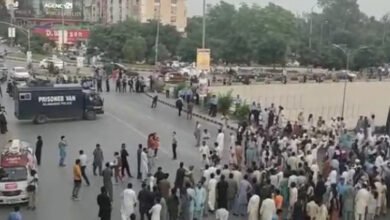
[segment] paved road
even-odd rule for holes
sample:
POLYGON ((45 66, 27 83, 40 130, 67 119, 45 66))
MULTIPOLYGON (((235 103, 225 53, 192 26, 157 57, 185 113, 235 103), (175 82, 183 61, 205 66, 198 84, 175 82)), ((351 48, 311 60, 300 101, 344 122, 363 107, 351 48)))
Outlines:
MULTIPOLYGON (((6 136, 0 136, 0 140, 4 141, 11 137, 20 138, 34 143, 37 135, 41 135, 44 141, 43 154, 43 161, 39 171, 40 181, 37 210, 34 212, 23 210, 26 219, 49 220, 67 220, 96 219, 97 211, 96 198, 103 180, 98 177, 93 177, 89 168, 89 175, 92 180, 91 187, 82 186, 81 195, 81 201, 75 202, 70 199, 72 187, 72 172, 71 167, 80 149, 85 150, 90 156, 96 143, 100 143, 103 148, 106 160, 112 161, 114 152, 119 150, 121 143, 126 143, 130 154, 130 160, 133 175, 135 175, 136 156, 135 152, 139 143, 146 144, 147 135, 152 132, 157 132, 161 139, 161 148, 157 163, 170 173, 172 179, 180 161, 200 167, 200 157, 197 149, 193 147, 194 141, 193 135, 194 121, 188 121, 183 118, 178 118, 175 111, 160 104, 156 110, 150 109, 150 101, 142 94, 123 94, 112 93, 103 95, 105 102, 105 109, 106 113, 95 121, 67 121, 53 122, 43 125, 35 125, 28 121, 24 122, 18 121, 13 117, 13 100, 6 96, 2 100, 8 113, 9 127, 10 133, 6 136), (57 167, 58 155, 57 144, 61 135, 65 135, 70 145, 68 155, 66 168, 57 167), (171 135, 173 130, 177 131, 179 144, 178 151, 179 161, 171 161, 171 135)), ((118 184, 115 188, 113 219, 119 219, 119 195, 124 186, 118 184)), ((215 137, 218 127, 204 122, 203 127, 208 128, 215 137)), ((11 208, 0 208, 0 219, 4 219, 11 208)), ((140 186, 140 182, 134 179, 130 180, 136 185, 136 191, 140 186)))

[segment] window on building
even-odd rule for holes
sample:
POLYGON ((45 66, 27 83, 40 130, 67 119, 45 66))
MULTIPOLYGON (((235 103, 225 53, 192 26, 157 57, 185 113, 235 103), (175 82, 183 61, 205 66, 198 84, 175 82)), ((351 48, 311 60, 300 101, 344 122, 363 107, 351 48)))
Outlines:
POLYGON ((154 0, 155 3, 160 3, 160 0, 154 0))
POLYGON ((177 4, 177 0, 171 0, 171 4, 177 4))
POLYGON ((176 16, 171 16, 170 21, 172 23, 176 23, 176 18, 177 20, 176 16))
POLYGON ((171 8, 171 13, 172 15, 176 15, 177 13, 177 7, 173 6, 171 8))

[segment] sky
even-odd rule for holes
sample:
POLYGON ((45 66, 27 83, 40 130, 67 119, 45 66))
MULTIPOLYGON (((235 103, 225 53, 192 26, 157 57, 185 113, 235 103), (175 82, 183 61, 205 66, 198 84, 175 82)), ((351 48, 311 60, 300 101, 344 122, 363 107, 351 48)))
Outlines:
MULTIPOLYGON (((271 2, 292 11, 295 14, 300 14, 304 12, 310 12, 311 8, 316 4, 317 0, 224 0, 225 2, 232 3, 236 4, 237 6, 241 3, 246 3, 251 4, 256 3, 262 6, 264 6, 271 2)), ((365 13, 370 16, 374 16, 378 18, 382 17, 384 15, 390 11, 390 0, 358 0, 359 5, 361 10, 365 13)), ((187 10, 188 16, 199 15, 202 13, 202 0, 186 0, 188 5, 187 10)), ((216 4, 221 0, 206 0, 207 4, 216 4)), ((314 11, 319 11, 319 9, 314 9, 314 11)))

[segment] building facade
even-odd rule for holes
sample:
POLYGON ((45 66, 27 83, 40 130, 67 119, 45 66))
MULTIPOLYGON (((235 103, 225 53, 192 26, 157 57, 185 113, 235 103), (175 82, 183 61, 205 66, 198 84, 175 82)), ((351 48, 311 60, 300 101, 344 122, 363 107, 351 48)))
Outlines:
POLYGON ((157 20, 159 19, 162 24, 175 26, 179 32, 184 32, 187 25, 187 19, 186 0, 136 0, 135 7, 136 11, 134 14, 137 19, 142 22, 147 22, 150 20, 157 20))
POLYGON ((132 4, 133 0, 88 0, 90 4, 86 4, 85 10, 85 14, 89 16, 84 16, 84 19, 91 22, 95 22, 105 24, 111 24, 127 20, 129 18, 132 16, 132 4))

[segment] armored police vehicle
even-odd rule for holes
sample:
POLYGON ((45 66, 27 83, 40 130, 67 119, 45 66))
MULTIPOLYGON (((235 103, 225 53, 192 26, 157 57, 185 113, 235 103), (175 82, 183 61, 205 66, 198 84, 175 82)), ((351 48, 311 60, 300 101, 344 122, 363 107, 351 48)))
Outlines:
POLYGON ((41 124, 45 123, 50 119, 78 119, 95 120, 97 114, 104 114, 103 104, 103 100, 98 93, 92 90, 84 89, 78 84, 63 84, 41 83, 35 84, 29 83, 25 85, 16 86, 15 91, 15 115, 18 120, 33 120, 34 123, 41 124))

